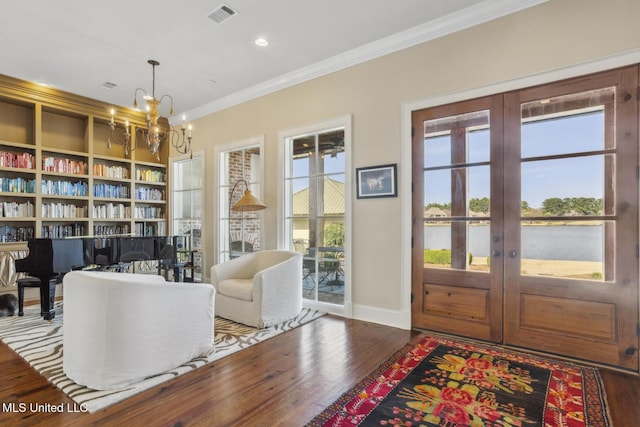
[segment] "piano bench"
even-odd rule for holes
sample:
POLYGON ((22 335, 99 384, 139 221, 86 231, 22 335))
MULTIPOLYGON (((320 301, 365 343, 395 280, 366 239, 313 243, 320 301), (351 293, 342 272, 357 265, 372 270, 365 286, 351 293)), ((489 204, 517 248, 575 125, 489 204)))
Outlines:
POLYGON ((52 312, 55 296, 55 292, 56 280, 49 281, 49 304, 42 300, 43 294, 43 290, 41 286, 41 280, 37 277, 27 277, 17 279, 18 295, 18 316, 24 316, 24 287, 34 287, 40 289, 41 303, 41 316, 43 316, 49 320, 56 314, 52 312))

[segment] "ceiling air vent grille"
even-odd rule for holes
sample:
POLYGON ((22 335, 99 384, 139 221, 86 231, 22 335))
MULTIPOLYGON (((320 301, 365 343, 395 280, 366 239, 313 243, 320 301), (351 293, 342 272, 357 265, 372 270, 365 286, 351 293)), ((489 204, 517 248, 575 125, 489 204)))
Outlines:
POLYGON ((105 89, 109 89, 109 90, 114 88, 118 85, 117 84, 110 82, 106 81, 108 82, 103 83, 100 87, 104 88, 105 89))
POLYGON ((207 15, 208 18, 215 22, 219 24, 223 22, 236 15, 238 12, 223 3, 222 5, 215 9, 207 15))

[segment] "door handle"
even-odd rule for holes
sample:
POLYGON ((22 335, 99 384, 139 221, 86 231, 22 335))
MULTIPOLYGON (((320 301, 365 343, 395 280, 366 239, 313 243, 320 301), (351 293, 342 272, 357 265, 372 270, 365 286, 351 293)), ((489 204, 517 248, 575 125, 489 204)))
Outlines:
POLYGON ((517 252, 516 250, 511 250, 509 253, 509 257, 514 258, 516 257, 518 253, 517 252))

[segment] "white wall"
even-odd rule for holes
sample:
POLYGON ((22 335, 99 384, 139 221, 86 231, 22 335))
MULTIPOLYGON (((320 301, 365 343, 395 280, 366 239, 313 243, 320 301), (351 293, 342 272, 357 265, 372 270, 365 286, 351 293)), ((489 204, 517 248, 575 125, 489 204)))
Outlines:
MULTIPOLYGON (((398 162, 400 198, 353 199, 353 227, 352 296, 354 317, 406 328, 410 327, 409 282, 410 161, 406 115, 412 109, 465 97, 470 97, 576 75, 606 66, 640 61, 640 25, 636 22, 640 12, 640 0, 552 0, 536 7, 318 78, 206 116, 194 121, 194 150, 204 150, 207 179, 205 221, 210 225, 214 220, 214 195, 213 178, 216 166, 213 148, 234 141, 263 135, 265 139, 265 170, 274 171, 280 168, 277 132, 344 115, 353 116, 353 168, 398 162)), ((278 209, 265 210, 265 249, 277 246, 278 209)), ((267 205, 276 207, 279 187, 275 173, 266 173, 264 199, 267 205)), ((215 236, 209 234, 206 238, 205 271, 209 271, 213 259, 215 236)), ((210 233, 217 227, 207 226, 210 233)))

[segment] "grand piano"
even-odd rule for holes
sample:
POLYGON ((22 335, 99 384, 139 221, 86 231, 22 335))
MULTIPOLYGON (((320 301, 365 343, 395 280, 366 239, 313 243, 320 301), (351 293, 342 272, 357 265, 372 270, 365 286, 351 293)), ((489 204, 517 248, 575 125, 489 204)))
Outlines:
POLYGON ((173 270, 175 280, 181 280, 184 263, 178 260, 179 249, 185 247, 185 236, 138 237, 132 236, 111 236, 107 237, 91 237, 56 239, 39 238, 27 240, 29 254, 24 258, 15 260, 16 271, 26 273, 28 277, 18 279, 19 316, 23 314, 24 294, 24 287, 40 287, 41 314, 47 321, 55 318, 54 302, 56 284, 61 283, 64 274, 75 269, 110 270, 122 271, 134 261, 158 260, 158 274, 164 271, 173 270))

